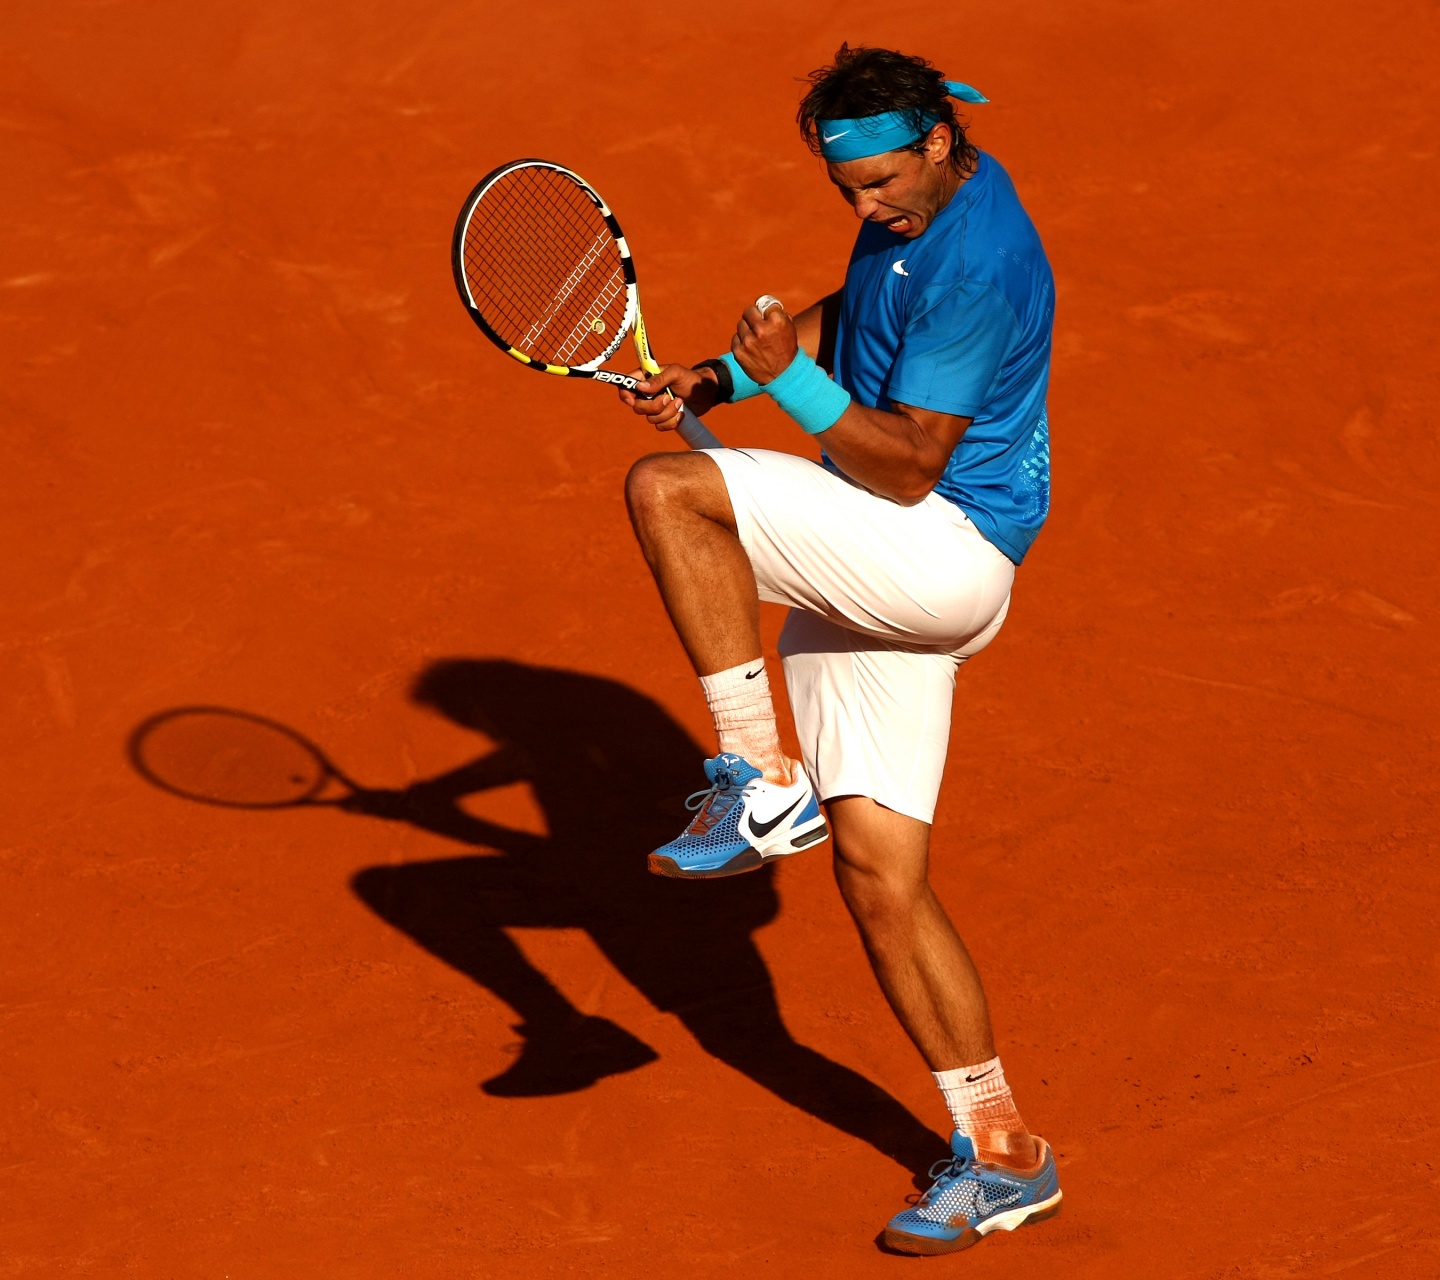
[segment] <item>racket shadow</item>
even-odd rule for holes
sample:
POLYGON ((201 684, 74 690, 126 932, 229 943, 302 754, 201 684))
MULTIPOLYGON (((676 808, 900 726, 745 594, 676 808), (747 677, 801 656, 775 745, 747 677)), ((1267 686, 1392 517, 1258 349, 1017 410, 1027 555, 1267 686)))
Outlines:
POLYGON ((545 1096, 575 1091, 657 1057, 642 1041, 605 1019, 582 1015, 557 985, 532 965, 504 932, 508 926, 583 928, 624 977, 654 1005, 675 1015, 705 1050, 786 1101, 919 1173, 934 1159, 940 1140, 889 1093, 843 1065, 795 1041, 783 1022, 771 977, 752 935, 777 915, 779 904, 771 871, 701 883, 660 879, 645 870, 644 851, 672 838, 685 816, 682 801, 702 775, 700 748, 654 701, 621 684, 595 676, 501 660, 453 659, 432 664, 416 681, 412 697, 458 724, 479 730, 499 744, 496 750, 455 770, 393 794, 361 793, 346 806, 497 851, 490 854, 366 868, 353 877, 353 890, 376 914, 515 1009, 523 1041, 511 1067, 480 1087, 493 1096, 545 1096), (523 780, 529 784, 547 822, 547 838, 508 830, 468 815, 459 804, 469 794, 523 780))

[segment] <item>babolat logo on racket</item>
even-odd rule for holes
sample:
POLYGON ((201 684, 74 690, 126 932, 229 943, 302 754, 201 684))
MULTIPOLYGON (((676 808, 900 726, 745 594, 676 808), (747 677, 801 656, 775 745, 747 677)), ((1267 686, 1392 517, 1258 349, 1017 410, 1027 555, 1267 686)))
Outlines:
POLYGON ((594 372, 593 376, 597 381, 620 385, 632 390, 636 380, 624 374, 602 369, 594 372))

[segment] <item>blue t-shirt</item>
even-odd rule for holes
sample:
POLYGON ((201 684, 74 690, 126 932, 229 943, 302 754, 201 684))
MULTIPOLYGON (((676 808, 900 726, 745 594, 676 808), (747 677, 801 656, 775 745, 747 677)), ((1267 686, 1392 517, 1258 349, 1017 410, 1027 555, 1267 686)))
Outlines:
POLYGON ((977 168, 919 238, 907 240, 869 221, 860 229, 843 289, 834 360, 834 379, 864 406, 888 408, 894 402, 973 419, 934 490, 960 507, 986 537, 1018 565, 1036 536, 1049 510, 1049 446, 1046 404, 1054 307, 1053 277, 1040 240, 1003 167, 983 152, 977 168))

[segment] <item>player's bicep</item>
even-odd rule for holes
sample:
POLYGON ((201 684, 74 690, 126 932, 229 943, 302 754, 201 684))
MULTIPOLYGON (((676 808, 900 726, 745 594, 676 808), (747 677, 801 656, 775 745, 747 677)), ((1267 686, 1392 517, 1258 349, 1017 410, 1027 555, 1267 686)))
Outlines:
POLYGON ((838 291, 821 299, 794 317, 799 346, 828 372, 833 372, 833 357, 840 306, 841 295, 838 291))
POLYGON ((973 421, 973 416, 955 415, 892 401, 892 411, 911 420, 930 447, 926 450, 938 464, 935 474, 937 479, 954 450, 973 421))

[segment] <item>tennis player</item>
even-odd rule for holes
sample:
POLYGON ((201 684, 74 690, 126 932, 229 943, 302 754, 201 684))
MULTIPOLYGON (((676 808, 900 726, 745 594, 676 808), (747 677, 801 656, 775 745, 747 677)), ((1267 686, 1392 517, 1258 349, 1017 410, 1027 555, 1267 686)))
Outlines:
POLYGON ((640 385, 646 395, 668 389, 676 399, 621 397, 660 429, 673 428, 683 402, 702 415, 718 405, 766 394, 822 446, 824 461, 753 449, 656 454, 635 464, 626 487, 632 522, 679 637, 698 673, 720 739, 690 826, 649 858, 653 872, 684 878, 718 877, 761 867, 834 835, 834 871, 887 1000, 932 1070, 954 1122, 950 1156, 921 1202, 890 1219, 883 1242, 907 1253, 945 1253, 1058 1212, 1061 1196, 1051 1147, 1026 1131, 997 1057, 983 988, 970 956, 927 880, 930 833, 947 747, 957 668, 993 640, 1005 619, 1014 575, 1049 511, 1047 399, 1054 285, 1042 244, 1004 169, 968 141, 952 101, 985 102, 974 88, 946 80, 923 59, 883 49, 841 47, 833 65, 813 74, 799 111, 800 132, 861 224, 842 289, 794 316, 768 296, 742 313, 729 353, 690 368, 672 365, 640 385), (758 629, 759 599, 791 606, 779 645, 804 763, 787 758, 779 742, 758 629))

